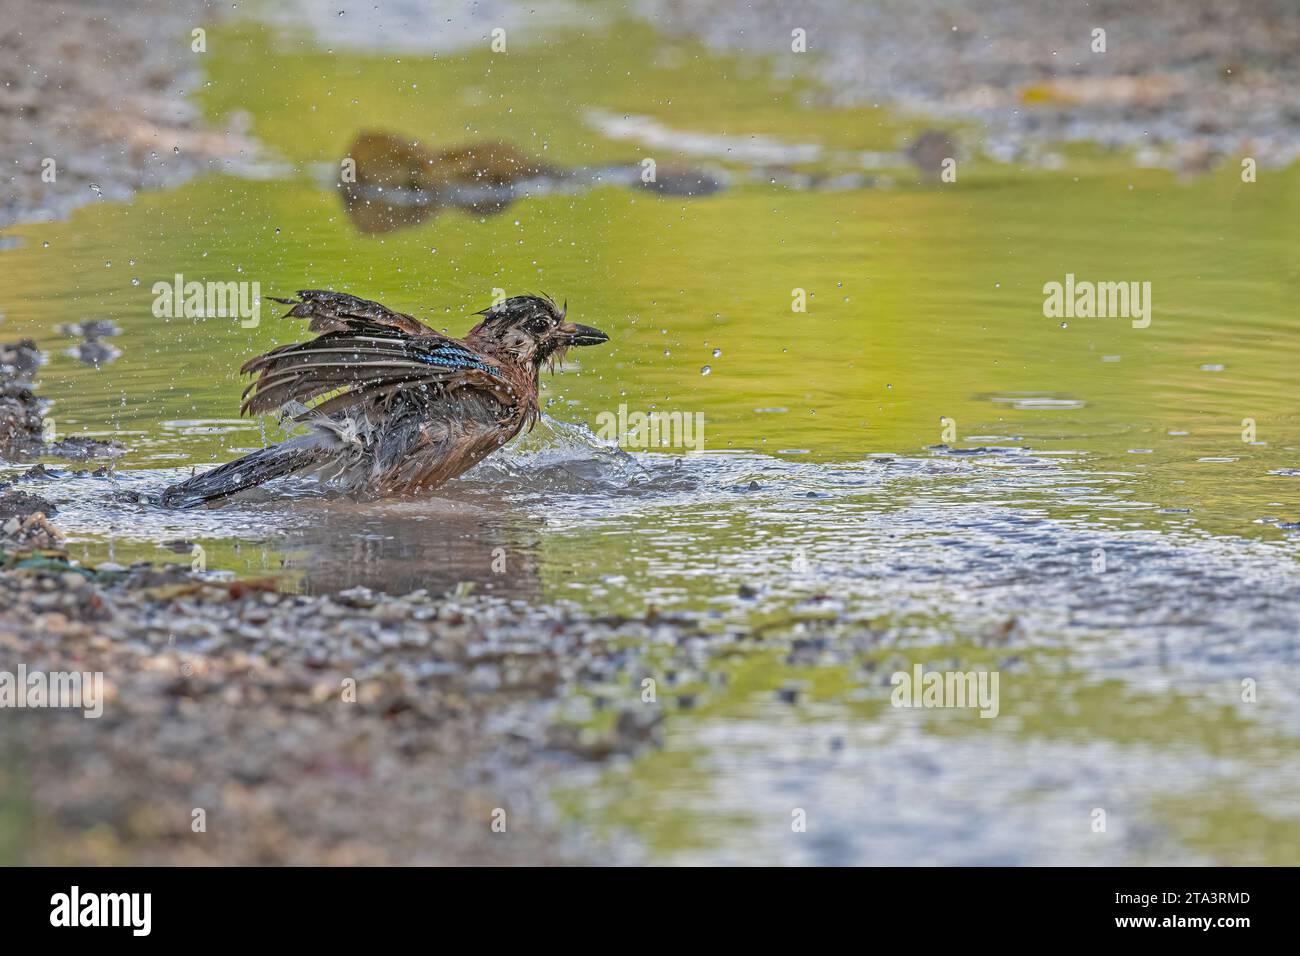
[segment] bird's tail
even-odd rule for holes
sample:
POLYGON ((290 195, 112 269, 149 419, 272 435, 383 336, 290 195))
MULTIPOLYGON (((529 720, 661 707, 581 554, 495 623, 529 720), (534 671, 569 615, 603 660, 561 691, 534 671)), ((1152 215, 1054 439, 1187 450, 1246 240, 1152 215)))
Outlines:
POLYGON ((165 490, 161 497, 161 504, 177 508, 190 508, 216 501, 279 477, 295 473, 321 464, 328 450, 319 436, 305 434, 251 453, 243 457, 192 477, 165 490))

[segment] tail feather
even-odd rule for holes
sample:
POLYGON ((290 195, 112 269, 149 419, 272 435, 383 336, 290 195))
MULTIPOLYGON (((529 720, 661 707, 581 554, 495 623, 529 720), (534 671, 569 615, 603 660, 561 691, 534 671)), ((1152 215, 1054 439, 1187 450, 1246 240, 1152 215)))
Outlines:
POLYGON ((160 498, 163 505, 183 509, 221 500, 239 492, 275 479, 321 464, 326 454, 326 450, 319 439, 312 436, 304 436, 256 451, 236 460, 197 475, 165 490, 160 498))

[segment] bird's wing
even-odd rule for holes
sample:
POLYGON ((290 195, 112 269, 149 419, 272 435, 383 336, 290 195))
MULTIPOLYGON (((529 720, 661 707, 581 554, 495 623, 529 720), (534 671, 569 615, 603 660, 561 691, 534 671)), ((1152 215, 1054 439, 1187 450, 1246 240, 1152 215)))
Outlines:
POLYGON ((348 330, 329 331, 309 341, 280 347, 247 362, 240 372, 257 376, 244 391, 241 413, 262 414, 338 392, 312 408, 308 414, 332 414, 363 401, 381 401, 400 391, 419 388, 433 401, 459 388, 479 388, 492 392, 503 405, 514 404, 515 390, 496 361, 454 340, 437 335, 415 338, 390 329, 372 327, 361 333, 348 330))
POLYGON ((296 292, 298 299, 268 298, 293 307, 284 318, 306 318, 310 320, 309 330, 315 332, 353 331, 358 332, 379 329, 391 330, 414 336, 443 337, 409 315, 392 311, 382 304, 343 293, 324 290, 304 290, 296 292))

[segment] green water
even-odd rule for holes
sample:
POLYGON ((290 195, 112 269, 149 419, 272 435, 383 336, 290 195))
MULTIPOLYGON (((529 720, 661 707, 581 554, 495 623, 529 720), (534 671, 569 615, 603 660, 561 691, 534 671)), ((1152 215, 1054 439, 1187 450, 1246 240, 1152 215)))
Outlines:
MULTIPOLYGON (((258 280, 265 296, 316 286, 348 288, 461 334, 497 288, 544 288, 568 298, 576 315, 610 329, 615 342, 600 355, 584 355, 586 374, 552 383, 547 397, 572 403, 562 417, 590 423, 617 398, 632 408, 702 411, 710 449, 805 450, 826 459, 915 450, 941 441, 943 416, 955 421, 959 444, 980 434, 1068 444, 1138 473, 1148 494, 1169 507, 1186 507, 1214 529, 1250 533, 1250 522, 1294 485, 1268 472, 1295 466, 1300 429, 1292 403, 1296 375, 1285 346, 1295 290, 1296 173, 1272 171, 1245 185, 1233 166, 1186 183, 1159 171, 1134 171, 1118 156, 1103 170, 1047 172, 976 164, 953 184, 910 185, 916 174, 900 168, 896 188, 817 194, 748 184, 699 200, 657 199, 612 188, 518 203, 493 218, 450 212, 406 232, 367 238, 352 230, 335 195, 306 175, 264 183, 216 176, 132 203, 85 208, 70 222, 13 229, 26 245, 4 253, 5 335, 34 337, 49 350, 64 345, 52 325, 91 314, 121 323, 123 358, 98 371, 56 354, 41 383, 68 430, 129 429, 155 439, 158 421, 237 418, 240 361, 300 332, 271 318, 249 331, 233 320, 154 320, 152 285, 179 273, 205 281, 258 280), (1043 316, 1043 285, 1068 273, 1087 280, 1151 282, 1154 320, 1144 330, 1122 319, 1074 319, 1067 328, 1043 316), (1085 407, 1066 411, 1014 410, 990 400, 1021 393, 1079 400, 1085 407), (806 315, 790 310, 795 287, 811 296, 806 315), (1255 420, 1258 445, 1241 440, 1246 418, 1255 420), (1139 463, 1124 456, 1135 447, 1153 452, 1139 463)), ((770 134, 842 149, 877 149, 903 140, 909 125, 880 119, 878 111, 795 109, 795 95, 768 91, 730 63, 689 49, 679 69, 620 74, 626 53, 653 41, 640 27, 611 32, 609 41, 555 39, 571 55, 558 70, 545 51, 392 59, 286 50, 258 28, 230 28, 199 99, 217 117, 237 108, 253 114, 253 132, 295 164, 336 163, 359 128, 389 128, 440 146, 491 135, 564 165, 638 159, 635 145, 605 142, 580 121, 586 107, 637 112, 679 129, 770 134)), ((177 451, 198 462, 224 456, 229 439, 182 436, 133 451, 127 465, 177 451)))
MULTIPOLYGON (((685 200, 612 187, 518 201, 494 217, 450 211, 384 237, 359 235, 327 182, 357 131, 385 128, 438 148, 490 137, 563 167, 640 161, 646 149, 602 137, 586 118, 592 109, 648 117, 673 130, 816 144, 829 152, 800 169, 833 174, 851 152, 893 150, 928 122, 875 109, 809 107, 806 86, 773 84, 758 64, 722 57, 620 21, 491 52, 385 55, 338 52, 243 21, 214 30, 199 103, 214 120, 240 110, 290 172, 269 182, 212 174, 172 191, 83 208, 67 222, 13 227, 23 246, 0 253, 0 335, 35 338, 52 356, 38 380, 60 433, 116 437, 130 447, 118 468, 143 473, 225 460, 263 441, 258 422, 237 423, 240 362, 303 333, 264 302, 262 320, 154 318, 152 284, 173 278, 260 282, 263 297, 306 288, 346 289, 461 335, 497 289, 550 292, 612 340, 545 385, 550 417, 591 427, 616 407, 704 414, 706 451, 680 465, 689 482, 651 497, 542 495, 494 504, 491 489, 470 494, 471 518, 329 505, 338 520, 309 535, 257 530, 284 514, 200 518, 210 567, 250 571, 327 566, 352 581, 354 541, 376 536, 399 542, 384 557, 439 581, 438 545, 404 551, 411 528, 454 536, 471 566, 503 542, 526 568, 516 593, 630 612, 685 606, 737 627, 787 619, 834 619, 877 638, 852 653, 796 665, 785 646, 694 661, 691 708, 669 705, 664 747, 601 771, 599 785, 558 799, 592 835, 634 841, 658 859, 838 859, 830 849, 789 846, 788 809, 745 805, 744 792, 800 779, 838 834, 855 830, 883 773, 916 802, 932 787, 918 770, 946 744, 954 761, 922 823, 928 838, 959 847, 944 823, 961 804, 991 859, 1012 858, 1007 823, 1024 810, 1032 859, 1154 861, 1293 862, 1295 827, 1295 649, 1271 638, 1295 593, 1297 494, 1300 442, 1294 357, 1300 170, 1268 170, 1244 184, 1234 163, 1189 181, 1093 150, 1071 149, 1056 172, 964 160, 954 184, 925 180, 901 158, 876 187, 824 193, 773 185, 762 169, 717 156, 734 181, 720 194, 685 200), (977 635, 1012 615, 1030 616, 1032 641, 1009 666, 1002 721, 900 717, 872 668, 896 655, 993 667, 1012 653, 978 651, 977 635), (1069 273, 1082 280, 1151 282, 1152 322, 1144 329, 1123 318, 1045 318, 1043 286, 1069 273), (66 357, 55 324, 93 316, 116 320, 122 357, 98 370, 66 357), (1099 773, 1132 833, 1101 848, 1053 830, 1097 803, 1087 781, 1099 773), (1147 595, 1095 590, 1083 573, 1095 547, 1109 548, 1147 595), (832 738, 850 753, 891 753, 897 764, 805 765, 832 738), (1234 658, 1197 653, 1237 627, 1250 631, 1234 658), (1256 706, 1239 702, 1240 677, 1257 676, 1270 690, 1256 706), (951 456, 931 446, 1024 448, 1010 455, 951 456), (794 682, 811 688, 796 707, 774 704, 774 690, 794 682), (979 562, 943 570, 963 535, 979 562), (1175 647, 1169 658, 1137 651, 1167 635, 1175 647), (982 763, 1004 768, 996 786, 972 771, 982 763), (1194 584, 1155 565, 1205 570, 1194 584), (864 463, 870 455, 898 455, 904 467, 864 463), (1181 619, 1181 587, 1202 588, 1181 619), (808 293, 807 312, 792 311, 794 289, 808 293), (735 597, 746 582, 762 592, 755 602, 735 597), (1102 747, 1109 776, 1089 764, 1102 747), (1155 760, 1168 784, 1142 773, 1155 760), (1261 599, 1276 587, 1282 610, 1261 599)), ((72 533, 79 554, 171 560, 156 544, 186 533, 186 517, 108 517, 72 504, 72 533)), ((858 862, 910 861, 915 846, 855 841, 858 862)), ((299 522, 311 522, 312 500, 288 506, 299 522)), ((656 149, 658 162, 709 162, 656 149)), ((885 821, 909 800, 877 807, 885 821)))

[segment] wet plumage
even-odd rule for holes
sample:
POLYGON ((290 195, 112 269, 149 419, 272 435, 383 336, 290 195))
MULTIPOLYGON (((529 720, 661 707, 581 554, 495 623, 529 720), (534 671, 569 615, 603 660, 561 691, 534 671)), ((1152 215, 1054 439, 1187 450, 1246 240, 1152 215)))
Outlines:
POLYGON ((408 495, 429 491, 469 469, 536 420, 540 368, 561 358, 569 347, 607 342, 604 332, 567 321, 565 309, 540 296, 514 296, 480 313, 484 318, 461 340, 452 339, 378 303, 334 291, 301 290, 295 299, 274 299, 292 307, 285 317, 309 319, 309 330, 320 334, 308 341, 279 347, 246 363, 240 371, 255 376, 244 392, 241 411, 246 414, 280 413, 309 427, 306 433, 196 476, 163 492, 164 504, 193 508, 288 474, 314 474, 342 490, 379 495, 408 495))

